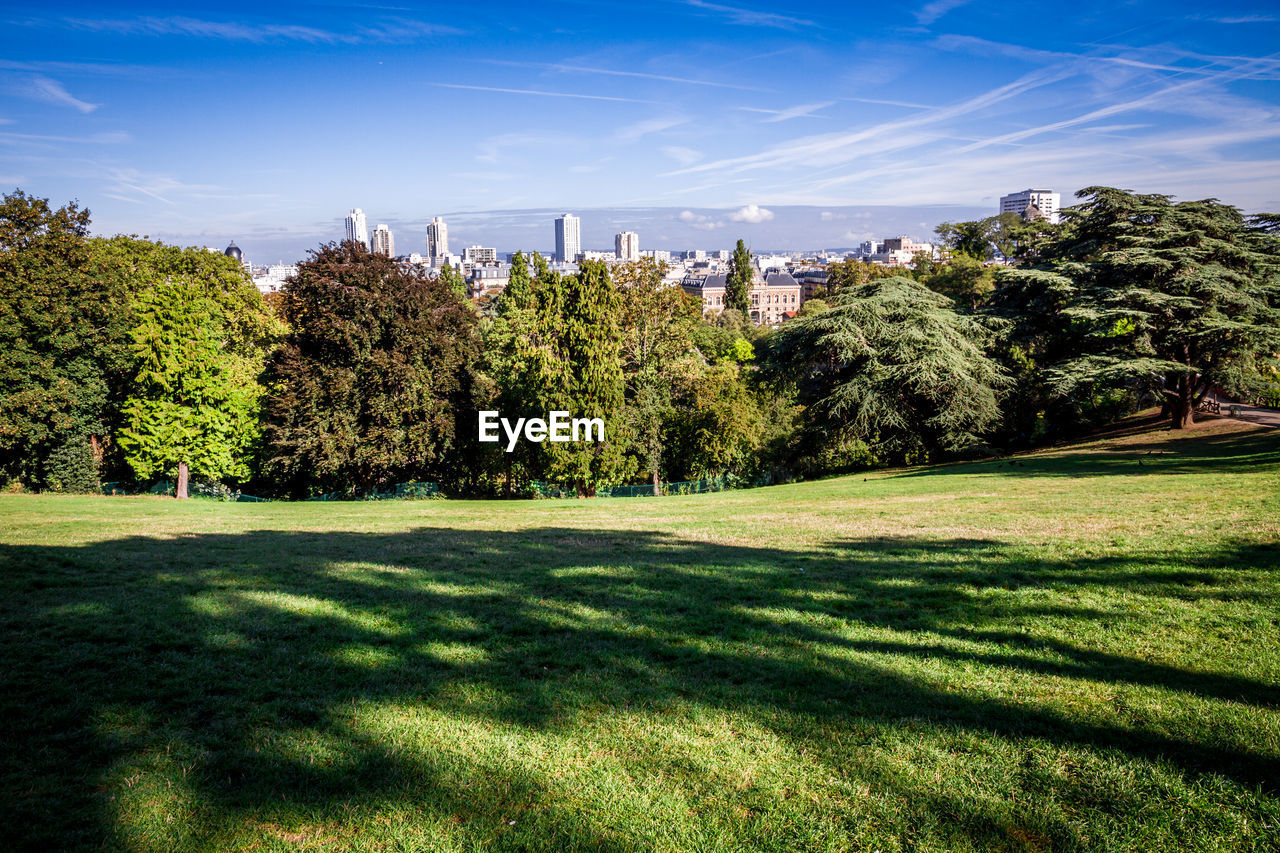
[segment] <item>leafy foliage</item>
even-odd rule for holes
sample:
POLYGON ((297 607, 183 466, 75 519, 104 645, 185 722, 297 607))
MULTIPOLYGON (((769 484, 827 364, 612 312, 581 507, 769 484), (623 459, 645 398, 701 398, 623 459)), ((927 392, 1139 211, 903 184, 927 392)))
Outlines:
MULTIPOLYGON (((474 410, 472 368, 479 355, 475 314, 444 280, 375 253, 355 242, 326 245, 314 252, 284 289, 284 316, 292 331, 268 367, 269 394, 265 402, 266 473, 294 495, 333 491, 365 493, 398 481, 449 478, 458 444, 458 420, 474 410)), ((474 430, 474 414, 465 429, 474 430)))
POLYGON ((102 452, 127 359, 128 297, 118 281, 96 276, 88 238, 90 214, 73 203, 55 210, 47 202, 17 190, 0 200, 0 480, 17 480, 29 488, 84 491, 96 489, 102 452))
POLYGON ((998 397, 1008 378, 983 350, 993 336, 982 323, 954 311, 950 300, 905 277, 893 277, 841 292, 829 310, 783 325, 772 344, 766 368, 773 377, 793 383, 800 402, 805 405, 809 428, 863 441, 889 458, 904 460, 927 458, 938 452, 965 451, 981 444, 981 436, 994 426, 999 416, 998 397))
POLYGON ((1046 323, 1045 317, 1026 310, 1031 304, 1048 302, 1064 354, 1051 363, 1044 377, 1059 395, 1072 395, 1098 388, 1143 386, 1165 399, 1174 427, 1190 425, 1196 403, 1213 387, 1242 382, 1242 376, 1258 376, 1280 349, 1280 253, 1275 235, 1245 220, 1238 210, 1213 199, 1175 203, 1167 196, 1135 193, 1104 187, 1089 187, 1076 194, 1085 200, 1067 213, 1072 227, 1046 250, 1047 261, 1038 273, 1007 277, 998 307, 1015 309, 1018 320, 1030 327, 1046 323))
POLYGON ((744 316, 750 316, 750 293, 752 288, 753 276, 751 266, 751 256, 743 240, 739 239, 730 259, 725 288, 724 308, 737 310, 744 316))

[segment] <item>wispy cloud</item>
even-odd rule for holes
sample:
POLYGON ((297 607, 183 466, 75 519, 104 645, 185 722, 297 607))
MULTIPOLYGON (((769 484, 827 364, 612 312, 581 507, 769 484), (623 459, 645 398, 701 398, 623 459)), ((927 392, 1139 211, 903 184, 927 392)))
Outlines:
POLYGON ((479 91, 485 91, 497 93, 531 95, 538 96, 632 103, 654 103, 650 101, 624 97, 548 91, 462 84, 438 83, 429 84, 443 88, 479 91))
POLYGON ((72 108, 86 114, 95 110, 100 106, 74 97, 59 81, 40 75, 21 75, 13 78, 4 88, 11 94, 31 100, 72 108))
POLYGON ((187 184, 170 175, 146 172, 132 168, 116 168, 106 169, 106 192, 111 194, 115 198, 133 203, 144 204, 157 201, 171 207, 176 206, 178 202, 172 196, 217 192, 227 188, 205 184, 187 184))
POLYGON ((366 41, 406 41, 433 35, 462 34, 462 30, 449 26, 402 18, 389 18, 345 32, 337 32, 301 24, 247 24, 229 21, 216 21, 180 16, 158 17, 145 16, 133 19, 103 19, 69 18, 64 21, 71 26, 82 29, 132 35, 168 36, 173 35, 263 43, 273 41, 297 41, 316 44, 356 44, 366 41))
POLYGON ((970 0, 934 0, 914 13, 917 23, 923 26, 929 26, 949 12, 970 2, 970 0))
POLYGON ((489 59, 484 61, 490 64, 523 67, 530 67, 569 74, 585 74, 640 79, 743 91, 761 92, 768 91, 757 87, 700 79, 682 77, 639 71, 613 69, 560 63, 539 63, 489 59))
POLYGON ((699 161, 704 157, 703 153, 697 150, 681 146, 663 146, 659 149, 661 153, 683 166, 688 166, 699 161))
POLYGON ((720 160, 688 167, 669 174, 675 175, 720 170, 732 172, 802 165, 809 166, 846 162, 867 153, 862 147, 878 139, 879 151, 899 150, 919 144, 937 135, 920 135, 919 130, 968 115, 1063 79, 1073 73, 1067 69, 1042 69, 1025 75, 1010 83, 987 91, 952 105, 929 110, 915 116, 839 133, 803 137, 770 147, 759 153, 720 160))
POLYGON ((548 147, 552 146, 563 148, 574 145, 577 140, 567 135, 513 132, 488 137, 476 143, 477 154, 475 160, 485 163, 497 163, 503 159, 504 152, 509 149, 527 150, 538 147, 548 147))
POLYGON ((686 124, 691 120, 686 117, 661 117, 639 121, 620 128, 615 135, 619 141, 634 141, 652 133, 656 133, 686 124))
POLYGON ((696 229, 709 231, 719 229, 724 227, 725 223, 707 215, 701 214, 697 214, 690 210, 684 210, 678 215, 678 219, 696 229))
POLYGON ((773 110, 750 107, 740 107, 739 109, 752 112, 766 114, 771 117, 764 120, 765 124, 784 121, 792 119, 806 117, 825 118, 814 114, 818 111, 832 105, 836 101, 826 101, 824 102, 798 105, 781 110, 773 110))
POLYGON ((1245 24, 1272 23, 1280 21, 1280 18, 1272 15, 1245 15, 1239 16, 1215 17, 1208 19, 1216 23, 1232 25, 1245 24))
POLYGON ((0 132, 0 142, 21 143, 63 143, 96 145, 103 144, 119 144, 131 141, 131 136, 126 132, 119 131, 92 134, 88 136, 80 137, 57 135, 30 134, 7 132, 0 132))
POLYGON ((791 30, 803 27, 814 27, 818 26, 814 21, 773 13, 713 3, 702 0, 685 0, 688 6, 724 15, 733 23, 741 25, 777 28, 791 30))

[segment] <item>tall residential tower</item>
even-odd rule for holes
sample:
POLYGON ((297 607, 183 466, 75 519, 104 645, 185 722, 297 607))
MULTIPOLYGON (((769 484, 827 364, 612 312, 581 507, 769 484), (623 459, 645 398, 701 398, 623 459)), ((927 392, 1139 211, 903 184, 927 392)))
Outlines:
POLYGON ((615 235, 615 256, 617 260, 628 262, 639 261, 640 253, 638 242, 638 233, 631 231, 625 231, 615 235))
POLYGON ((392 232, 386 224, 379 224, 375 229, 372 239, 371 250, 373 253, 382 254, 388 257, 395 258, 394 239, 392 232))
POLYGON ((428 226, 426 239, 427 255, 431 266, 436 267, 440 266, 444 258, 448 256, 448 230, 445 221, 439 217, 434 217, 428 226))
POLYGON ((579 217, 567 213, 555 220, 555 244, 556 260, 563 262, 573 262, 581 252, 580 223, 579 217))
POLYGON ((366 216, 360 208, 351 209, 345 221, 346 231, 346 241, 356 241, 366 246, 369 246, 369 239, 366 216))

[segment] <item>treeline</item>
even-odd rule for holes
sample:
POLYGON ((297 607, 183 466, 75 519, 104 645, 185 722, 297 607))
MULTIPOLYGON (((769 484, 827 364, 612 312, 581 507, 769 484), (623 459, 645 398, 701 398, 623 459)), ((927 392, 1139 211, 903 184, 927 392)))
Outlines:
MULTIPOLYGON (((777 330, 756 329, 738 308, 710 317, 679 288, 664 287, 659 266, 583 263, 577 275, 560 275, 536 256, 514 258, 510 283, 498 298, 472 303, 455 271, 436 277, 348 242, 315 249, 283 291, 264 300, 236 261, 206 250, 180 249, 133 237, 90 238, 88 212, 14 192, 0 205, 0 483, 33 490, 96 491, 104 480, 203 479, 266 496, 363 495, 411 480, 434 480, 453 494, 523 495, 539 480, 588 496, 609 485, 722 477, 762 483, 1028 446, 1073 434, 1154 402, 1164 406, 1173 427, 1187 426, 1199 399, 1215 387, 1246 395, 1276 382, 1280 332, 1280 258, 1275 217, 1245 217, 1227 205, 1089 187, 1057 226, 1005 216, 938 228, 951 253, 943 264, 922 257, 910 270, 892 270, 851 260, 831 265, 826 290, 777 330), (491 444, 478 441, 478 412, 495 409, 511 420, 562 411, 606 422, 604 442, 491 444), (1018 262, 1008 269, 986 264, 997 250, 1018 262)), ((730 280, 743 280, 749 258, 740 242, 730 280)))

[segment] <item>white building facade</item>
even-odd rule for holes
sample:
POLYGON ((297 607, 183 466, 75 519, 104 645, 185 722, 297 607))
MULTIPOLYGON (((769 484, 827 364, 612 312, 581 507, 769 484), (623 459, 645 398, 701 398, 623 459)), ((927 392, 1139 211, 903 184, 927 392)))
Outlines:
POLYGON ((394 242, 394 238, 392 233, 388 226, 384 224, 379 224, 375 229, 372 237, 371 246, 371 251, 376 254, 381 254, 393 258, 395 257, 394 242))
POLYGON ((625 231, 615 235, 615 258, 620 261, 627 262, 639 261, 640 255, 637 232, 625 231))
POLYGON ((1023 216, 1027 209, 1034 205, 1046 221, 1056 225, 1059 221, 1060 201, 1060 194, 1049 190, 1029 189, 1003 196, 1000 200, 1000 213, 1012 212, 1023 216))
POLYGON ((432 266, 439 266, 443 259, 449 255, 448 242, 448 232, 447 225, 441 217, 434 217, 428 226, 426 239, 427 257, 432 266))
POLYGON ((573 215, 567 213, 555 220, 555 241, 556 259, 562 263, 574 261, 581 252, 580 219, 573 215))
POLYGON ((366 246, 370 245, 366 217, 362 209, 356 208, 350 210, 345 220, 346 240, 358 242, 366 246))

